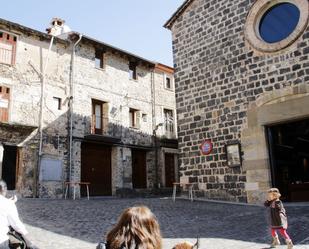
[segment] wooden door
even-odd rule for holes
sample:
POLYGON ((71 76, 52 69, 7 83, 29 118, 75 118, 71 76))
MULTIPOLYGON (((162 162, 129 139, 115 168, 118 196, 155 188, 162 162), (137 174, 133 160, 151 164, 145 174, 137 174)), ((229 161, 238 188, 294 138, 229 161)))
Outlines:
POLYGON ((169 153, 165 153, 165 187, 171 188, 172 186, 173 188, 173 184, 176 180, 175 173, 175 159, 174 154, 169 153))
POLYGON ((3 180, 7 183, 8 190, 14 190, 16 189, 17 171, 16 172, 17 166, 17 147, 15 146, 8 146, 4 145, 4 149, 2 167, 2 176, 3 180))
POLYGON ((142 189, 147 188, 147 179, 146 160, 146 153, 145 151, 137 150, 132 150, 132 178, 133 188, 138 189, 142 189))
MULTIPOLYGON (((112 187, 111 164, 111 147, 106 146, 97 144, 87 143, 82 143, 81 164, 81 180, 84 182, 90 182, 90 196, 105 196, 112 195, 112 187)), ((86 195, 84 188, 82 188, 80 193, 84 196, 86 195)))

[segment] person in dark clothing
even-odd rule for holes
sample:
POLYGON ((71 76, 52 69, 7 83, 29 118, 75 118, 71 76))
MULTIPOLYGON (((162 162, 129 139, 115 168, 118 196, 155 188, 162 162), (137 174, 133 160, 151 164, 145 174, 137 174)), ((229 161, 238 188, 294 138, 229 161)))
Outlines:
POLYGON ((144 206, 139 206, 137 207, 132 207, 125 210, 120 217, 118 222, 115 226, 107 235, 106 242, 100 243, 97 247, 97 249, 162 249, 162 241, 160 229, 158 222, 154 214, 150 210, 150 209, 144 206))
POLYGON ((291 249, 292 249, 293 245, 292 241, 290 237, 287 233, 287 227, 288 225, 286 212, 283 205, 282 201, 280 199, 281 195, 278 188, 272 188, 268 190, 267 195, 267 199, 264 204, 265 206, 269 208, 270 213, 271 233, 273 239, 271 244, 271 248, 275 248, 278 245, 280 245, 280 241, 277 232, 278 229, 280 233, 283 236, 286 241, 288 247, 286 248, 291 249))

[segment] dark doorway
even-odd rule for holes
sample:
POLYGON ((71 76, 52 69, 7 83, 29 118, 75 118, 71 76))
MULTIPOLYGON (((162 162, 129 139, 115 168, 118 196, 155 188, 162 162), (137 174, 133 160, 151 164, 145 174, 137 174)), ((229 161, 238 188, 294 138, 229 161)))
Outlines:
POLYGON ((7 183, 8 189, 9 190, 14 190, 16 189, 17 175, 16 176, 17 170, 17 166, 16 161, 17 163, 17 147, 15 146, 10 146, 4 145, 3 159, 2 166, 2 176, 3 180, 7 183))
POLYGON ((176 181, 175 176, 175 158, 174 154, 169 153, 165 153, 165 187, 170 188, 174 187, 173 186, 173 183, 176 181))
POLYGON ((272 171, 272 180, 273 186, 278 187, 280 190, 282 195, 282 199, 288 201, 309 201, 309 120, 307 120, 294 122, 267 127, 272 171))
MULTIPOLYGON (((111 147, 106 146, 98 144, 88 143, 83 143, 81 150, 81 182, 90 182, 90 196, 107 196, 112 195, 112 186, 111 163, 111 147)), ((84 188, 81 188, 81 195, 86 197, 86 192, 84 188)))
POLYGON ((147 188, 147 180, 146 161, 146 152, 141 150, 132 150, 132 178, 133 188, 138 189, 143 189, 147 188))

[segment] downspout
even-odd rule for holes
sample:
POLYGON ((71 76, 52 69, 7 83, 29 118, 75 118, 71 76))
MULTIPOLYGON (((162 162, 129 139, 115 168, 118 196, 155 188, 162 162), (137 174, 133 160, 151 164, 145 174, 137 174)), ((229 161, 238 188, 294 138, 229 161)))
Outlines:
POLYGON ((35 180, 36 180, 34 191, 35 189, 34 196, 37 197, 38 197, 38 185, 39 179, 40 165, 42 157, 43 137, 43 130, 44 114, 43 110, 45 93, 45 79, 46 81, 45 75, 47 68, 49 60, 50 51, 51 51, 54 39, 54 36, 52 36, 49 47, 46 59, 46 63, 40 75, 41 81, 41 91, 40 104, 39 123, 39 151, 38 160, 37 171, 35 175, 36 176, 35 180))
POLYGON ((151 72, 151 86, 152 104, 152 120, 153 138, 153 144, 155 155, 155 188, 158 188, 158 161, 157 136, 156 117, 156 105, 155 86, 155 77, 154 73, 155 69, 154 68, 151 72))
POLYGON ((79 39, 74 43, 72 52, 71 65, 71 69, 70 86, 70 90, 69 109, 70 114, 69 129, 69 168, 68 181, 71 182, 72 180, 72 171, 73 163, 72 165, 73 151, 73 114, 74 94, 74 74, 75 58, 75 54, 77 45, 78 45, 82 38, 82 34, 79 34, 79 39))

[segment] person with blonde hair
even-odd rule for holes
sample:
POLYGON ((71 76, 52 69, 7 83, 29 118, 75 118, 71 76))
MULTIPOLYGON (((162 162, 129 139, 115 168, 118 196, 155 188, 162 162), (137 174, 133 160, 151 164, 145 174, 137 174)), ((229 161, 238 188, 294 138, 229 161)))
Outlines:
POLYGON ((288 247, 288 249, 292 249, 293 248, 293 244, 291 239, 287 232, 287 225, 288 227, 286 211, 285 210, 282 202, 280 199, 281 195, 278 188, 272 188, 267 191, 267 200, 266 200, 264 205, 269 208, 270 212, 271 230, 271 234, 273 239, 270 248, 274 248, 279 245, 280 245, 280 241, 277 232, 278 229, 280 233, 285 239, 288 247))
POLYGON ((150 209, 144 206, 138 206, 126 209, 121 215, 117 223, 112 230, 108 232, 106 238, 106 242, 99 244, 97 248, 100 249, 162 249, 162 241, 159 223, 158 222, 154 214, 150 210, 150 209))

